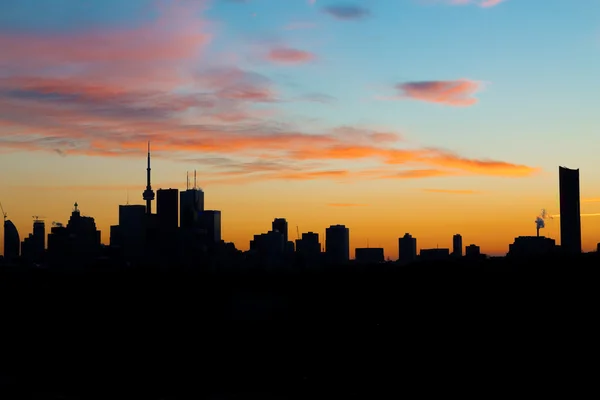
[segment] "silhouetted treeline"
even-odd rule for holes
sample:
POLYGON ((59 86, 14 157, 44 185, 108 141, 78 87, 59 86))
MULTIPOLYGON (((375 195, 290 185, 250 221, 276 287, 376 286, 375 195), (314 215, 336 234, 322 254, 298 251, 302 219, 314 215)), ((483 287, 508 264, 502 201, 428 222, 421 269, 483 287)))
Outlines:
POLYGON ((397 391, 400 383, 426 391, 439 384, 448 391, 477 391, 475 384, 513 385, 517 375, 527 372, 566 373, 580 364, 565 364, 567 358, 592 351, 583 343, 595 329, 599 259, 594 253, 575 258, 462 260, 406 266, 394 264, 328 266, 316 269, 200 269, 138 268, 104 265, 84 269, 70 268, 3 268, 0 273, 3 336, 1 385, 5 396, 38 394, 42 398, 59 394, 83 398, 223 398, 225 394, 241 393, 259 398, 275 394, 288 398, 336 397, 375 391, 391 384, 397 391))

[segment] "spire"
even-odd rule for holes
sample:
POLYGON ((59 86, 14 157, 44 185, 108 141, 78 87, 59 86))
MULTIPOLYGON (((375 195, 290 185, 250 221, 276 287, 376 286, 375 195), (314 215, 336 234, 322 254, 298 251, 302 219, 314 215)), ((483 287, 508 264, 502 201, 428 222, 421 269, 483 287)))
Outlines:
POLYGON ((151 215, 151 203, 153 199, 154 201, 155 196, 154 192, 151 186, 151 167, 150 160, 151 162, 150 145, 150 141, 148 141, 147 165, 147 182, 146 189, 143 193, 143 198, 146 202, 146 213, 151 215))

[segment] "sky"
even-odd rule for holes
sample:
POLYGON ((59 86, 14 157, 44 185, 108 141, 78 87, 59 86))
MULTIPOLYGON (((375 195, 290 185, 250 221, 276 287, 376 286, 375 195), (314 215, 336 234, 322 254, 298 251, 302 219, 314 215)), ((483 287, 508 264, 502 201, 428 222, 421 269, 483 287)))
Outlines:
MULTIPOLYGON (((106 0, 19 0, 0 3, 0 203, 23 237, 31 233, 33 216, 45 219, 48 231, 53 221, 66 223, 76 201, 84 215, 94 216, 104 243, 109 243, 109 227, 118 223, 118 204, 144 204, 146 142, 151 140, 153 188, 186 188, 186 171, 197 171, 197 184, 205 190, 206 208, 221 210, 223 239, 246 251, 253 235, 269 231, 273 218, 287 218, 293 240, 297 231, 323 234, 329 225, 344 224, 350 229, 351 247, 384 247, 386 257, 398 257, 398 238, 408 232, 417 238, 417 248, 452 247, 452 234, 462 233, 464 245, 475 243, 487 254, 505 254, 516 236, 535 235, 535 220, 543 208, 558 216, 558 165, 580 169, 583 249, 594 250, 600 236, 600 182, 597 141, 600 125, 596 110, 600 83, 600 3, 596 0, 106 0)), ((548 220, 542 233, 559 241, 559 217, 548 220)))

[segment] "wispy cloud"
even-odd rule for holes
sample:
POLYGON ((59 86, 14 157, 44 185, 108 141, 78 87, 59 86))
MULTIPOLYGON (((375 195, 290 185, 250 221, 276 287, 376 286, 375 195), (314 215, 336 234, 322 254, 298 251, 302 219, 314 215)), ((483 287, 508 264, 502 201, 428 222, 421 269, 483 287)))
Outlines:
POLYGON ((271 61, 276 63, 289 64, 299 64, 306 63, 312 61, 316 58, 314 54, 310 52, 297 49, 289 48, 281 47, 283 48, 275 48, 270 50, 266 58, 271 61))
POLYGON ((364 19, 370 15, 370 11, 363 7, 352 5, 342 4, 344 5, 334 5, 323 8, 323 11, 337 19, 342 20, 353 20, 364 19))
POLYGON ((398 92, 398 96, 393 99, 410 99, 453 106, 471 106, 477 103, 477 99, 473 96, 481 89, 481 83, 465 79, 450 81, 420 81, 399 83, 395 87, 398 92))
POLYGON ((441 2, 452 5, 475 5, 484 8, 488 8, 496 6, 508 0, 432 0, 436 2, 441 2))
MULTIPOLYGON (((242 177, 248 181, 264 179, 303 180, 312 179, 401 179, 456 175, 527 176, 537 172, 533 167, 504 161, 465 157, 443 149, 409 146, 397 131, 354 126, 334 127, 313 132, 288 122, 277 106, 285 101, 277 85, 266 76, 236 67, 197 67, 211 60, 205 53, 212 37, 211 26, 203 17, 203 1, 174 1, 163 4, 159 19, 130 30, 86 30, 77 34, 21 35, 0 32, 3 71, 0 80, 0 151, 44 151, 63 156, 80 155, 111 157, 143 157, 145 141, 151 140, 157 156, 186 161, 199 155, 222 162, 211 164, 216 182, 232 182, 242 177), (354 166, 354 162, 365 160, 377 166, 367 172, 354 166), (346 161, 354 168, 342 169, 336 161, 346 161)), ((465 92, 464 88, 450 89, 413 84, 411 94, 429 99, 454 98, 445 92, 465 92)), ((305 60, 310 57, 297 50, 292 52, 273 54, 283 60, 305 60)), ((292 100, 327 102, 333 99, 325 94, 313 94, 292 100)))

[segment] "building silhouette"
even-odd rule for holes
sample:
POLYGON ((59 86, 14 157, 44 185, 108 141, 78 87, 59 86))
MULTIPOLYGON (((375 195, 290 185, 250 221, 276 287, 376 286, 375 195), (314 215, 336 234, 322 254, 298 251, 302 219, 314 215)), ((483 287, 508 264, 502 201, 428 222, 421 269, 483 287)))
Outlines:
POLYGON ((450 250, 447 248, 436 248, 434 249, 421 249, 419 256, 420 261, 443 261, 447 260, 450 256, 450 250))
POLYGON ((19 258, 20 252, 20 246, 21 246, 19 234, 17 228, 11 220, 5 219, 3 228, 4 230, 4 257, 5 261, 11 263, 15 261, 19 258))
POLYGON ((273 231, 277 231, 282 233, 284 239, 284 243, 288 243, 288 224, 286 219, 284 218, 277 218, 273 220, 272 225, 272 229, 273 231))
POLYGON ((385 262, 384 252, 384 248, 355 248, 355 261, 362 263, 381 263, 385 262))
POLYGON ((305 265, 311 266, 316 265, 321 262, 321 245, 319 241, 319 234, 312 232, 308 232, 306 233, 302 233, 301 239, 296 239, 296 253, 298 257, 300 264, 305 265))
POLYGON ((266 233, 254 235, 254 239, 250 241, 250 251, 254 257, 254 259, 264 266, 274 266, 282 263, 284 259, 285 242, 283 233, 277 230, 273 230, 266 233))
POLYGON ((350 258, 349 229, 343 225, 333 225, 326 229, 325 250, 327 261, 332 264, 343 264, 348 262, 350 258))
POLYGON ((200 229, 204 232, 208 245, 214 245, 221 242, 221 211, 215 210, 205 210, 198 214, 198 221, 200 229))
POLYGON ((101 232, 97 230, 94 218, 86 216, 82 216, 77 203, 75 203, 69 220, 66 226, 59 224, 51 228, 51 232, 48 236, 48 256, 52 263, 63 264, 93 262, 101 255, 101 232))
POLYGON ((408 233, 406 233, 403 237, 398 239, 399 245, 399 257, 398 261, 402 264, 406 264, 414 262, 417 258, 417 240, 408 233))
POLYGON ((563 167, 559 167, 560 208, 561 251, 571 254, 577 254, 581 253, 581 238, 580 205, 580 195, 579 170, 570 169, 563 167))
POLYGON ((465 251, 465 256, 468 257, 477 257, 481 256, 481 252, 480 247, 474 244, 469 244, 471 245, 466 246, 465 251))
POLYGON ((452 255, 456 257, 462 257, 463 253, 462 236, 459 234, 455 234, 453 237, 453 248, 452 255))
POLYGON ((110 237, 110 246, 115 249, 119 250, 121 257, 128 261, 137 261, 141 260, 144 254, 146 237, 146 206, 142 205, 119 205, 119 220, 117 226, 111 226, 110 237))
POLYGON ((180 227, 183 229, 188 229, 198 227, 198 219, 199 215, 204 209, 204 193, 202 189, 197 188, 193 188, 180 192, 180 227))
POLYGON ((156 196, 157 208, 157 220, 161 231, 165 232, 170 232, 172 233, 177 230, 179 223, 179 193, 178 189, 158 189, 156 196))
POLYGON ((509 245, 509 251, 507 256, 512 257, 533 257, 549 255, 555 252, 557 249, 554 239, 547 238, 542 236, 522 236, 515 238, 514 243, 509 245))
POLYGON ((34 217, 33 228, 33 233, 24 239, 21 245, 21 254, 24 259, 30 262, 34 262, 38 263, 42 261, 45 251, 46 234, 45 231, 45 222, 37 217, 34 217))

